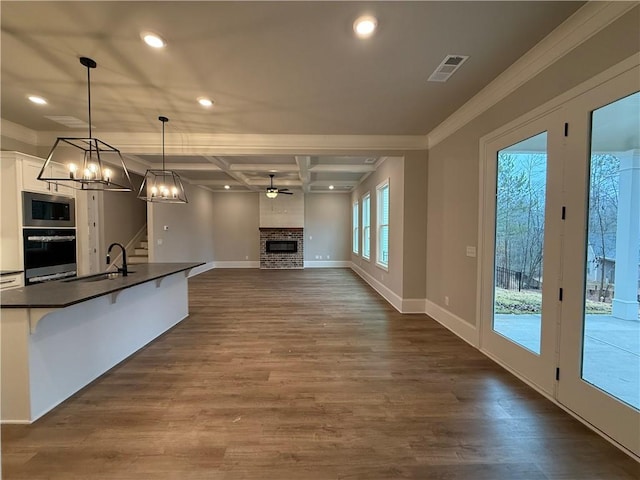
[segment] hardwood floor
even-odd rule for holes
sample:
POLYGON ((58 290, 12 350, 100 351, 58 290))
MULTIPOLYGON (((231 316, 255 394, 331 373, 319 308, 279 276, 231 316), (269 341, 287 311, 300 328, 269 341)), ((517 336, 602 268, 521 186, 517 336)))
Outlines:
POLYGON ((190 280, 190 317, 128 360, 122 363, 31 426, 2 426, 2 471, 5 479, 208 479, 469 479, 473 480, 562 479, 639 479, 640 465, 425 315, 400 315, 348 269, 310 269, 293 271, 213 270, 190 280))

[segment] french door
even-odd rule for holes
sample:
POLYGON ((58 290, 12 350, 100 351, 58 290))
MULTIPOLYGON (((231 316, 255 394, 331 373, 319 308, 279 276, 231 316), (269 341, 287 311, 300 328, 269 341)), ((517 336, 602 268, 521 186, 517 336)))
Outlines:
POLYGON ((574 137, 567 144, 566 169, 572 172, 572 179, 565 181, 567 211, 562 273, 565 295, 562 307, 559 353, 560 379, 557 398, 562 403, 640 457, 640 320, 638 304, 640 285, 640 98, 639 86, 640 69, 636 68, 575 99, 567 113, 568 122, 576 132, 588 132, 586 138, 574 137))
POLYGON ((558 214, 561 209, 561 191, 558 187, 563 174, 559 152, 563 141, 563 124, 559 115, 551 114, 542 119, 531 122, 503 135, 485 145, 484 182, 482 261, 481 346, 485 352, 502 362, 550 395, 554 395, 555 385, 557 323, 561 224, 558 214))
POLYGON ((517 125, 483 141, 482 221, 480 285, 481 349, 635 454, 640 457, 640 220, 640 70, 637 64, 525 123, 517 125))

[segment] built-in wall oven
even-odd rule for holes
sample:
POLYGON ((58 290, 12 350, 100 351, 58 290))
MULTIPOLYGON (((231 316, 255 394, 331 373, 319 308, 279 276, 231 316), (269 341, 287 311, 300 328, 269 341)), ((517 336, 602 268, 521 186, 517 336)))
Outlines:
POLYGON ((75 213, 75 200, 72 198, 28 192, 23 192, 23 237, 25 285, 29 285, 57 279, 75 276, 77 272, 75 213))

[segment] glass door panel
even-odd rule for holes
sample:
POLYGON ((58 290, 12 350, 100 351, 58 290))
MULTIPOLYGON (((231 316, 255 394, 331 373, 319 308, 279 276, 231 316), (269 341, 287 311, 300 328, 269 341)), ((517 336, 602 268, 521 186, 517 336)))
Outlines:
POLYGON ((567 103, 565 109, 569 132, 564 155, 566 176, 563 185, 567 214, 563 231, 564 245, 562 256, 562 284, 565 293, 561 308, 559 346, 559 379, 556 398, 564 405, 634 454, 640 457, 640 319, 638 310, 640 249, 640 94, 638 90, 640 66, 636 64, 567 103))
POLYGON ((640 149, 638 143, 640 128, 640 93, 636 93, 593 111, 591 121, 591 147, 589 181, 585 289, 583 314, 584 318, 582 362, 582 379, 635 408, 640 408, 640 313, 638 300, 640 296, 640 149))
POLYGON ((493 329, 504 337, 536 354, 540 354, 541 344, 541 330, 544 240, 547 166, 547 133, 543 132, 497 152, 497 164, 495 230, 493 329))
POLYGON ((482 201, 481 212, 483 231, 481 239, 481 286, 479 310, 481 317, 480 343, 482 351, 523 377, 549 395, 553 395, 555 386, 556 349, 558 310, 557 291, 559 285, 561 243, 559 239, 560 219, 552 214, 561 208, 561 199, 562 157, 557 154, 563 141, 563 125, 557 112, 552 112, 517 128, 513 128, 483 144, 482 187, 482 201))

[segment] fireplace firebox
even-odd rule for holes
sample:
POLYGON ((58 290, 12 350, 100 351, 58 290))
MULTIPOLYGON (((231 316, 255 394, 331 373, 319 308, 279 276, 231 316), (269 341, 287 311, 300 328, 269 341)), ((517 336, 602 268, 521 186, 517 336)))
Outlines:
POLYGON ((267 240, 266 243, 266 253, 297 253, 298 249, 298 242, 294 240, 267 240))

